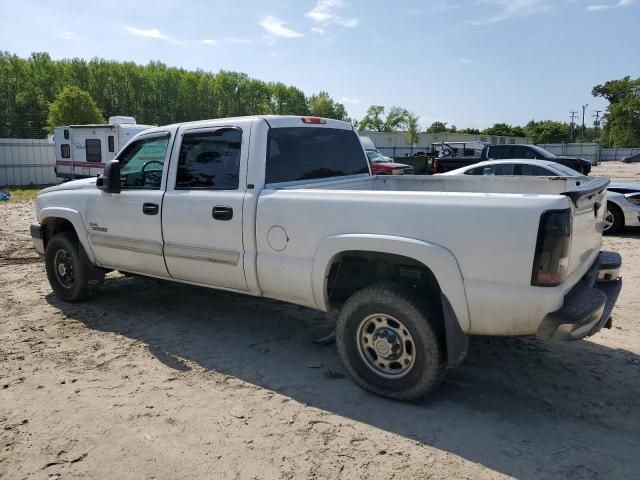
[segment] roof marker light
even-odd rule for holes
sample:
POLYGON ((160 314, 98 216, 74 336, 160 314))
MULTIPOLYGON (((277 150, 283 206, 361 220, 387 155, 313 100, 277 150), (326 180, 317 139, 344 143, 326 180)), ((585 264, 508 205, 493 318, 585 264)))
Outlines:
POLYGON ((303 123, 308 124, 326 124, 326 120, 322 118, 314 117, 302 117, 301 119, 303 123))

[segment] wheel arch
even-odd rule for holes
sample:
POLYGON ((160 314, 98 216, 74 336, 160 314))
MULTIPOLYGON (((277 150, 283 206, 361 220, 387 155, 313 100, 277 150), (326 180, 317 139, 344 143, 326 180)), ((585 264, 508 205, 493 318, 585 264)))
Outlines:
POLYGON ((41 210, 39 216, 41 225, 45 227, 44 239, 43 237, 45 249, 50 238, 57 233, 64 231, 73 231, 77 237, 85 252, 90 262, 94 263, 95 258, 89 242, 86 228, 79 212, 72 209, 60 207, 49 207, 41 210))
POLYGON ((321 310, 328 311, 331 307, 328 281, 332 266, 344 255, 350 252, 369 252, 384 255, 391 255, 403 257, 411 260, 422 266, 431 273, 436 281, 443 299, 443 312, 446 321, 448 307, 454 316, 460 330, 464 334, 470 330, 471 325, 463 279, 459 266, 455 257, 448 249, 438 245, 418 240, 395 236, 368 234, 345 234, 328 237, 322 240, 317 250, 313 261, 312 276, 312 289, 315 303, 321 310))

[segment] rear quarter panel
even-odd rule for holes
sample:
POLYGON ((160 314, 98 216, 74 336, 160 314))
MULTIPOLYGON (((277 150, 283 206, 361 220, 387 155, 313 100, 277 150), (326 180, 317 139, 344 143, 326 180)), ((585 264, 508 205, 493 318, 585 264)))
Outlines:
POLYGON ((464 331, 479 334, 533 334, 544 315, 562 305, 562 292, 557 289, 534 288, 530 286, 533 257, 541 211, 568 207, 568 200, 558 195, 374 191, 316 190, 266 190, 259 196, 256 229, 258 276, 260 287, 265 295, 319 308, 318 302, 314 299, 311 274, 314 256, 321 241, 328 237, 347 234, 389 235, 423 241, 450 251, 457 262, 463 278, 471 324, 464 331), (270 244, 269 231, 277 226, 285 232, 287 240, 285 249, 277 252, 270 244), (516 311, 519 319, 514 325, 513 319, 516 311))

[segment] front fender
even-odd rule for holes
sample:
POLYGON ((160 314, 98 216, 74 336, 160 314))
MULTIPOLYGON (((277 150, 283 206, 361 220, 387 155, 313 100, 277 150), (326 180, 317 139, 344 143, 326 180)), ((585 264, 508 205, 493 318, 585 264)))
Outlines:
POLYGON ((313 261, 312 278, 312 287, 314 299, 317 306, 326 312, 329 308, 329 303, 326 283, 334 257, 342 252, 351 251, 367 251, 400 255, 411 258, 421 263, 432 271, 440 286, 443 295, 448 299, 462 331, 466 333, 470 331, 470 319, 463 279, 459 266, 455 257, 448 249, 438 245, 414 239, 394 236, 367 234, 346 234, 327 237, 320 242, 313 261))
POLYGON ((70 222, 73 226, 77 236, 86 253, 87 256, 91 263, 95 263, 95 258, 88 237, 88 232, 81 215, 78 211, 64 207, 47 207, 40 210, 38 216, 38 221, 42 224, 46 224, 48 220, 60 218, 64 219, 70 222))

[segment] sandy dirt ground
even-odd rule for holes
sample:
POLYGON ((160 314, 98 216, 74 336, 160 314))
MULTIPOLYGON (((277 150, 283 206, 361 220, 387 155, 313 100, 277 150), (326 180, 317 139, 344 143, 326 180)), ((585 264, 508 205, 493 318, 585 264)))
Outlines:
MULTIPOLYGON (((50 291, 42 264, 32 249, 27 229, 34 216, 33 203, 0 203, 0 477, 8 479, 54 479, 331 478, 421 478, 622 479, 640 478, 640 231, 631 231, 605 239, 605 247, 623 253, 625 285, 614 314, 614 326, 588 340, 571 343, 548 343, 526 338, 473 338, 468 361, 452 371, 436 394, 412 405, 393 402, 361 391, 346 377, 333 346, 316 346, 312 340, 332 330, 332 316, 286 304, 151 280, 110 274, 104 288, 89 302, 73 305, 61 303, 50 291)), ((640 164, 626 166, 617 162, 594 169, 619 179, 640 181, 640 164)))

